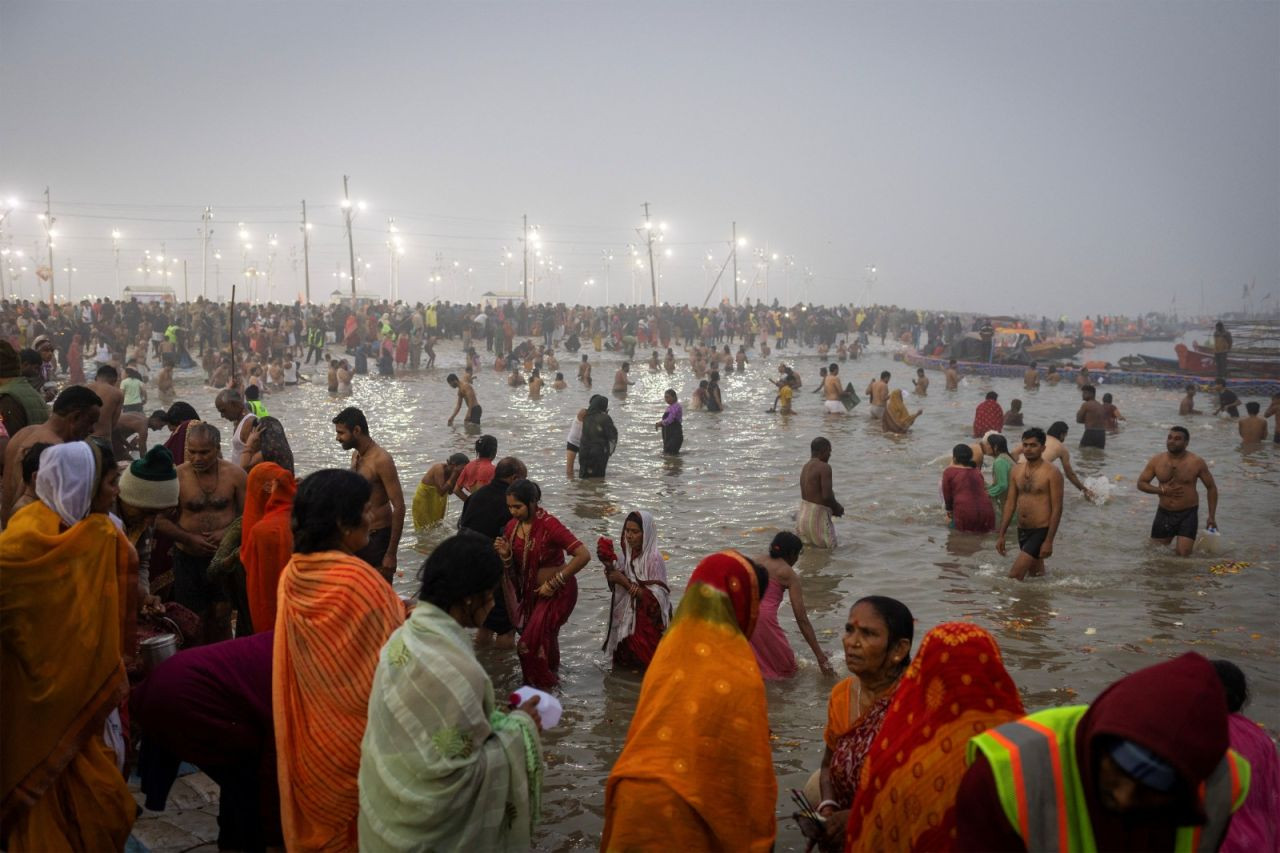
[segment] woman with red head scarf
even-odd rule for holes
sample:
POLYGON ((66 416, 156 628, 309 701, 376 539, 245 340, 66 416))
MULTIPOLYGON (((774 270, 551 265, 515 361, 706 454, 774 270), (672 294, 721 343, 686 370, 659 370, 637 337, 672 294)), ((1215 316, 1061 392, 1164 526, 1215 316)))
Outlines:
POLYGON ((776 782, 772 766, 764 685, 749 640, 756 622, 768 574, 735 551, 726 551, 706 557, 694 571, 678 610, 649 667, 622 752, 607 781, 602 850, 704 850, 771 851, 775 837, 776 782))
POLYGON ((290 524, 290 517, 297 488, 296 480, 288 470, 272 462, 261 462, 249 474, 246 489, 246 503, 243 517, 240 556, 245 572, 246 590, 251 621, 257 630, 270 630, 276 619, 277 589, 280 575, 293 554, 293 537, 290 524))

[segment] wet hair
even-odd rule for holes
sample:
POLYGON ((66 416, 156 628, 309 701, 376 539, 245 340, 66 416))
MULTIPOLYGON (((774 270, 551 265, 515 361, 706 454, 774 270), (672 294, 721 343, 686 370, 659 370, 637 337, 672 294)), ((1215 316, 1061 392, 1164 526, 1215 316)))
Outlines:
POLYGON ((1010 411, 1016 411, 1020 410, 1022 405, 1022 401, 1017 398, 1013 398, 1010 402, 1010 411))
POLYGON ((1022 439, 1025 440, 1029 438, 1035 438, 1042 446, 1046 444, 1046 435, 1045 431, 1037 427, 1032 427, 1025 430, 1022 434, 1022 439))
POLYGON ((117 381, 119 377, 119 372, 115 367, 109 364, 105 364, 100 366, 96 372, 95 379, 102 379, 111 382, 117 381))
POLYGON ((854 606, 867 603, 886 624, 888 635, 887 647, 893 647, 899 640, 906 639, 908 643, 908 653, 897 666, 896 673, 904 672, 911 660, 911 647, 914 637, 914 617, 906 605, 895 599, 885 596, 874 595, 863 597, 854 602, 854 606))
POLYGON ((458 452, 460 453, 455 453, 449 456, 446 464, 458 466, 466 465, 470 461, 464 453, 458 452))
POLYGON ((1260 404, 1255 401, 1249 401, 1245 406, 1247 412, 1251 415, 1257 415, 1260 409, 1260 404))
POLYGON ((1243 671, 1232 662, 1224 659, 1217 659, 1210 661, 1226 693, 1227 706, 1229 713, 1237 713, 1249 702, 1250 696, 1247 679, 1243 671))
POLYGON ((1008 443, 1006 438, 1003 434, 997 433, 989 436, 986 440, 996 456, 1009 453, 1008 443))
POLYGON ((523 479, 527 476, 527 467, 518 457, 508 456, 497 462, 494 474, 494 479, 505 481, 511 481, 523 479))
POLYGON ((994 391, 990 391, 986 393, 985 398, 987 400, 991 400, 993 401, 998 399, 998 394, 994 391))
POLYGON ((501 562, 491 542, 482 537, 473 535, 454 535, 437 545, 420 570, 419 577, 422 583, 418 598, 446 611, 466 598, 492 590, 496 587, 501 575, 501 562))
POLYGON ((1188 430, 1183 426, 1179 425, 1170 426, 1170 432, 1177 432, 1184 436, 1185 440, 1189 441, 1190 435, 1188 430))
POLYGON ((719 382, 720 378, 720 373, 714 370, 710 372, 710 381, 715 382, 719 382))
POLYGON ((537 483, 526 478, 522 478, 511 483, 505 493, 527 506, 535 505, 541 500, 541 490, 537 483))
POLYGON ((678 396, 677 392, 673 389, 669 388, 664 393, 664 397, 669 394, 675 399, 678 400, 678 396))
POLYGON ((199 420, 200 418, 196 410, 190 404, 183 401, 177 401, 170 406, 165 415, 166 420, 168 424, 175 427, 188 420, 199 420))
POLYGON ((838 364, 833 362, 829 364, 828 369, 830 373, 838 373, 838 364))
POLYGON ((301 481, 293 505, 291 521, 295 553, 310 553, 335 549, 345 529, 355 528, 361 523, 365 507, 372 493, 372 487, 364 477, 349 469, 322 469, 307 476, 301 481))
POLYGON ((882 371, 880 375, 880 380, 888 380, 891 375, 889 371, 882 371))
POLYGON ((1047 429, 1047 435, 1054 437, 1060 441, 1064 439, 1068 432, 1069 427, 1064 421, 1056 421, 1047 429))
POLYGON ((962 443, 954 446, 952 453, 953 460, 957 463, 964 466, 972 468, 976 466, 973 460, 973 449, 967 444, 962 443))
POLYGON ((477 457, 485 459, 495 459, 498 448, 498 443, 496 437, 488 434, 484 434, 476 441, 474 446, 477 457))
POLYGON ((188 442, 193 438, 197 436, 203 436, 211 442, 216 448, 220 447, 221 441, 220 432, 217 427, 210 423, 205 421, 199 421, 188 426, 186 438, 188 442))
POLYGON ((819 436, 812 440, 810 446, 811 454, 815 456, 823 450, 830 450, 832 446, 829 440, 825 437, 819 436))
POLYGON ((624 361, 621 365, 621 369, 624 371, 628 371, 630 366, 630 362, 624 361))
POLYGON ((563 372, 556 372, 554 379, 557 381, 562 381, 564 378, 563 372))
POLYGON ((1103 403, 1107 404, 1111 404, 1113 401, 1113 397, 1111 393, 1104 394, 1102 399, 1103 403))
POLYGON ((789 561, 800 554, 803 548, 803 543, 797 535, 789 531, 780 531, 773 539, 769 547, 769 556, 789 561))
POLYGON ((454 383, 458 382, 458 378, 455 373, 451 373, 446 376, 446 383, 454 383))
POLYGON ((49 443, 39 442, 30 446, 23 458, 21 463, 22 479, 24 483, 33 483, 39 468, 39 463, 41 455, 46 449, 54 445, 49 443))
POLYGON ((256 401, 260 400, 261 393, 259 387, 256 385, 249 385, 246 389, 244 395, 246 401, 256 401))
POLYGON ((1086 398, 1091 399, 1096 396, 1096 388, 1091 385, 1088 384, 1081 386, 1081 392, 1086 398))
POLYGON ((333 418, 332 423, 336 425, 340 424, 346 427, 348 430, 353 432, 356 427, 360 428, 365 436, 369 435, 368 423, 362 410, 356 407, 347 407, 341 411, 333 418))
POLYGON ((1188 383, 1185 387, 1185 392, 1189 394, 1195 393, 1197 389, 1196 384, 1188 383))
POLYGON ((53 415, 66 416, 76 412, 86 411, 94 406, 101 406, 103 402, 99 395, 86 386, 72 385, 63 389, 54 401, 51 408, 53 415))

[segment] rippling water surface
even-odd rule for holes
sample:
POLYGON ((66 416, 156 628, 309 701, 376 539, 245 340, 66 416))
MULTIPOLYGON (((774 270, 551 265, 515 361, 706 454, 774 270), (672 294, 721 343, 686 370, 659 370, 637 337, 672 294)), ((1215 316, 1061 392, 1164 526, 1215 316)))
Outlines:
MULTIPOLYGON (((1137 492, 1133 482, 1150 455, 1162 451, 1168 426, 1177 422, 1178 392, 1123 386, 1109 387, 1127 421, 1104 451, 1076 450, 1078 393, 1070 384, 1026 393, 1018 380, 968 377, 957 392, 946 392, 939 373, 923 402, 924 414, 907 436, 886 435, 861 405, 848 417, 824 416, 814 391, 820 361, 814 352, 790 349, 780 356, 798 366, 805 382, 792 416, 769 414, 779 353, 723 378, 724 413, 686 412, 682 457, 665 459, 653 424, 663 412, 662 392, 672 386, 686 402, 696 384, 685 357, 673 377, 634 366, 635 385, 625 400, 611 396, 610 411, 622 435, 606 481, 565 481, 563 444, 570 420, 591 393, 575 382, 534 402, 487 366, 476 380, 486 431, 499 439, 499 454, 520 456, 544 491, 544 505, 593 550, 597 536, 618 537, 626 511, 641 507, 654 513, 673 591, 682 591, 699 558, 724 546, 762 554, 776 531, 789 528, 798 497, 798 474, 816 434, 832 439, 835 490, 847 513, 835 523, 842 544, 832 552, 808 549, 798 563, 811 622, 841 670, 839 633, 852 600, 867 594, 890 595, 907 603, 917 618, 917 641, 933 624, 952 619, 972 620, 994 632, 1029 709, 1090 700, 1117 676, 1190 649, 1235 660, 1250 676, 1254 698, 1248 713, 1274 731, 1280 727, 1278 524, 1280 520, 1280 446, 1241 448, 1234 423, 1205 416, 1186 419, 1193 451, 1207 459, 1221 491, 1218 518, 1227 549, 1222 556, 1179 559, 1147 543, 1156 498, 1137 492), (940 473, 953 444, 969 439, 973 409, 994 388, 1003 404, 1022 397, 1028 425, 1070 422, 1069 446, 1080 477, 1107 475, 1116 489, 1105 506, 1090 504, 1068 485, 1062 523, 1047 577, 1022 584, 1005 578, 1012 559, 995 554, 994 538, 949 533, 939 498, 940 473), (1213 574, 1209 567, 1226 559, 1251 563, 1237 574, 1213 574)), ((641 685, 634 674, 613 674, 602 651, 609 595, 598 562, 581 573, 578 605, 561 636, 564 722, 543 739, 548 759, 540 849, 595 848, 602 829, 604 779, 622 745, 641 685)), ((348 402, 365 410, 375 439, 394 454, 408 501, 427 466, 458 450, 472 455, 476 434, 444 425, 455 399, 443 377, 463 364, 456 344, 444 344, 437 369, 390 379, 359 376, 350 400, 330 400, 323 382, 270 396, 268 408, 286 424, 300 474, 350 461, 334 440, 331 417, 348 402)), ((779 849, 804 849, 785 791, 800 786, 819 763, 829 681, 821 676, 785 604, 781 619, 803 668, 791 681, 767 685, 779 795, 779 849)), ((893 387, 908 387, 915 370, 875 352, 841 366, 841 376, 861 391, 874 374, 890 369, 893 387)), ((417 543, 407 518, 397 588, 409 593, 424 551, 446 531, 417 543)), ((515 654, 486 650, 481 655, 500 695, 520 684, 515 654)), ((597 392, 607 394, 619 358, 592 352, 597 392)), ((184 396, 206 417, 214 416, 211 390, 188 384, 184 396)), ((1114 361, 1131 350, 1114 348, 1090 356, 1114 361)), ((455 524, 459 507, 452 501, 445 526, 455 524)), ((564 353, 565 374, 574 376, 574 358, 564 353)))

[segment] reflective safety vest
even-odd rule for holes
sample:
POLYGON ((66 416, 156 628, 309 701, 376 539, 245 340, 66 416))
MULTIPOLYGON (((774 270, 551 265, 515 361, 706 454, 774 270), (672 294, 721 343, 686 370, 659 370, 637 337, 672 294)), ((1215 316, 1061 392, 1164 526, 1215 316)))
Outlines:
MULTIPOLYGON (((973 738, 967 743, 967 761, 971 764, 980 750, 992 771, 1001 805, 1010 825, 1018 831, 1028 851, 1056 851, 1060 853, 1092 853, 1097 850, 1076 756, 1075 743, 1077 726, 1089 706, 1071 706, 1041 711, 995 728, 973 738)), ((1177 828, 1174 850, 1178 853, 1196 853, 1218 850, 1232 814, 1242 805, 1249 791, 1250 765, 1242 756, 1230 749, 1197 793, 1208 819, 1206 825, 1177 828)))

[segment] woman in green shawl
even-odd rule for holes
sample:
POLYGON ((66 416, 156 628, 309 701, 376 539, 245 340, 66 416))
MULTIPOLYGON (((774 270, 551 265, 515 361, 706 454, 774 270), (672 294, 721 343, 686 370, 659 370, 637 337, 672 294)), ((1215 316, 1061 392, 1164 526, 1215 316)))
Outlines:
POLYGON ((609 458, 616 449, 618 437, 617 429, 608 413, 608 399, 601 395, 592 395, 583 420, 582 435, 578 450, 579 473, 580 478, 604 477, 609 458))
POLYGON ((539 817, 543 764, 539 735, 541 723, 534 698, 515 709, 496 703, 492 683, 476 658, 467 629, 481 626, 492 607, 502 567, 490 541, 464 533, 440 544, 423 565, 420 600, 408 621, 393 633, 382 650, 373 683, 359 771, 359 848, 363 851, 432 850, 499 851, 528 849, 539 817))

